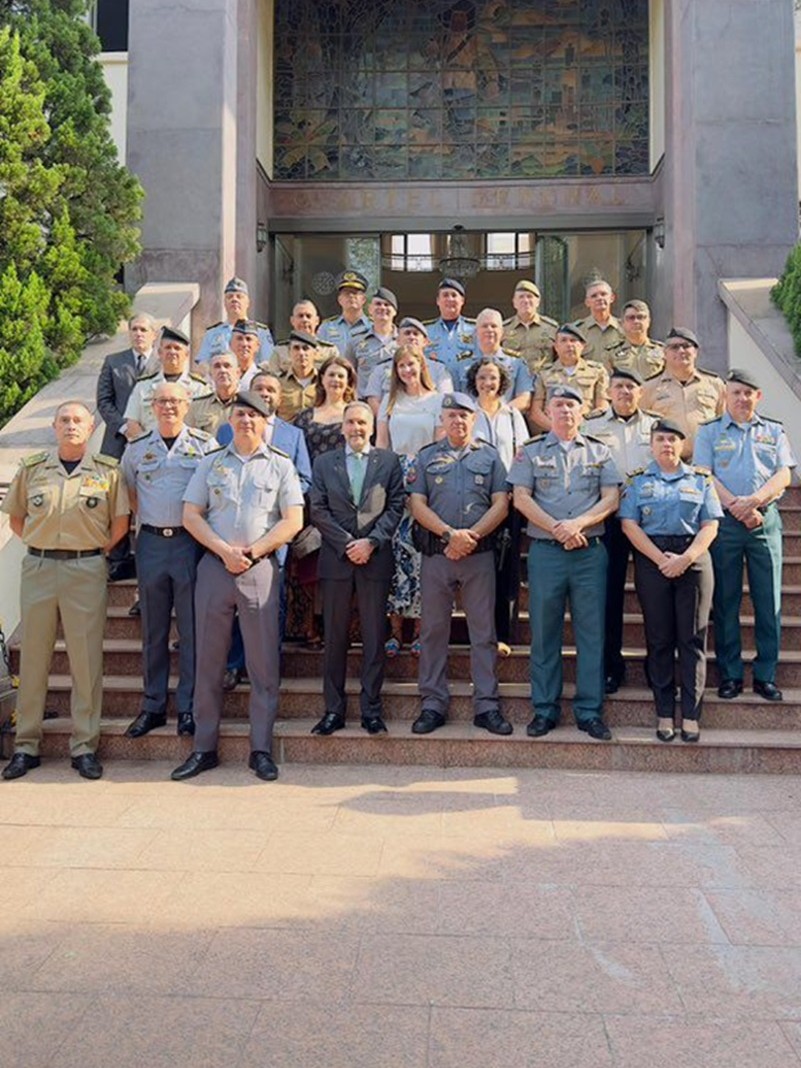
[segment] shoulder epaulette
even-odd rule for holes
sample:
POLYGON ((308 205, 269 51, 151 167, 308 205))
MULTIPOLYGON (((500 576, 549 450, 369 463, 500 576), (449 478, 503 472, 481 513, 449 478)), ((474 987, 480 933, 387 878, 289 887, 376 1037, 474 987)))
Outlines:
POLYGON ((151 380, 158 377, 159 372, 152 372, 152 373, 140 376, 137 380, 137 382, 142 382, 151 380))
POLYGON ((153 432, 149 430, 145 430, 134 438, 130 440, 129 444, 133 444, 142 440, 150 436, 153 432))
POLYGON ((432 325, 438 321, 439 321, 439 317, 434 317, 436 318, 426 319, 428 320, 423 320, 423 324, 427 326, 432 325))
POLYGON ((188 427, 189 433, 203 441, 211 440, 209 439, 213 438, 211 434, 199 428, 195 427, 188 427))
POLYGON ((595 368, 604 369, 604 365, 599 361, 593 359, 589 359, 585 357, 584 360, 585 364, 589 367, 595 368))
POLYGON ((425 451, 429 450, 434 448, 441 447, 443 438, 439 441, 432 442, 422 447, 419 451, 418 455, 425 451))
POLYGON ((626 479, 626 484, 631 484, 635 477, 645 473, 646 469, 644 466, 639 468, 635 469, 628 473, 626 479))
POLYGON ((708 478, 712 478, 712 472, 710 468, 705 466, 699 465, 692 465, 694 472, 708 478))
POLYGON ((545 437, 547 432, 544 431, 534 435, 522 443, 524 447, 529 444, 534 443, 541 440, 545 437))
POLYGON ((604 408, 594 409, 585 417, 587 421, 597 418, 607 413, 611 409, 608 407, 604 408))
POLYGON ((783 421, 775 417, 769 416, 759 412, 758 415, 762 420, 778 424, 783 426, 783 421))
POLYGON ((641 413, 650 416, 654 418, 661 418, 661 413, 654 410, 644 409, 640 409, 641 413))
MULTIPOLYGON (((218 444, 216 448, 209 449, 204 455, 212 455, 219 451, 223 451, 226 446, 218 444)), ((211 437, 211 435, 208 436, 211 437)))
POLYGON ((550 317, 541 314, 539 317, 541 322, 547 325, 557 328, 560 324, 558 321, 550 317))
POLYGON ((721 381, 723 381, 720 375, 715 371, 703 368, 696 366, 696 371, 703 374, 719 379, 721 381))
POLYGON ((702 421, 700 425, 702 426, 706 425, 710 425, 714 423, 719 422, 722 418, 722 416, 716 416, 706 420, 702 421))
POLYGON ((514 315, 513 315, 502 321, 502 325, 505 327, 511 324, 515 317, 514 315))
POLYGON ((114 457, 102 453, 98 453, 93 456, 94 461, 109 467, 119 467, 119 460, 114 457))
POLYGON ((515 359, 520 359, 519 350, 516 350, 502 347, 500 351, 503 354, 515 359))
POLYGON ((664 374, 664 370, 660 370, 649 376, 644 380, 647 382, 659 377, 660 377, 664 374))
POLYGON ((617 349, 621 349, 630 347, 630 343, 625 339, 619 339, 606 347, 606 351, 611 352, 617 349))
POLYGON ((664 342, 652 338, 648 338, 646 344, 660 348, 664 348, 664 342))
POLYGON ((462 316, 462 321, 466 323, 471 325, 475 325, 477 319, 465 316, 462 316))
POLYGON ((206 327, 206 331, 210 330, 215 329, 220 326, 223 325, 223 321, 219 321, 206 327))
POLYGON ((327 317, 323 320, 324 323, 333 322, 340 318, 340 316, 338 315, 335 315, 327 317))
POLYGON ((287 459, 291 460, 289 454, 271 444, 268 447, 270 451, 278 455, 287 459))
POLYGON ((586 440, 592 441, 594 443, 606 446, 606 442, 599 438, 587 433, 584 433, 583 436, 586 440))
POLYGON ((269 325, 260 321, 256 321, 256 326, 261 329, 268 330, 269 330, 269 325))
POLYGON ((24 467, 31 467, 43 462, 48 458, 48 451, 42 451, 23 458, 21 462, 24 467))
POLYGON ((208 384, 208 382, 204 375, 203 375, 198 372, 190 372, 189 377, 193 380, 199 382, 203 384, 208 384))

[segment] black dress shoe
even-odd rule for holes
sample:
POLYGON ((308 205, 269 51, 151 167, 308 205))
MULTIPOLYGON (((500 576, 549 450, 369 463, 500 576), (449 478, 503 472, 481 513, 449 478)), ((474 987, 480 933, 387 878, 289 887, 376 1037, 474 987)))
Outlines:
POLYGON ((611 740, 612 736, 611 731, 601 719, 597 717, 578 725, 580 730, 584 731, 591 737, 597 740, 611 740))
POLYGON ((195 723, 193 715, 191 712, 178 713, 177 724, 177 736, 193 736, 195 733, 195 723))
POLYGON ((536 714, 527 725, 526 732, 529 737, 541 737, 545 735, 555 728, 556 724, 540 714, 536 714))
POLYGON ((138 738, 143 736, 155 729, 166 725, 166 713, 156 713, 143 711, 136 718, 127 728, 125 735, 130 738, 138 738))
POLYGON ((95 754, 91 753, 87 753, 71 758, 71 764, 72 768, 78 771, 79 775, 88 780, 97 780, 101 778, 103 773, 103 768, 95 754))
POLYGON ((783 701, 783 692, 778 689, 774 683, 754 679, 753 686, 753 691, 768 701, 783 701))
POLYGON ((171 773, 171 778, 176 781, 180 781, 194 777, 206 771, 217 767, 219 763, 217 752, 193 752, 186 761, 171 773))
POLYGON ((723 699, 731 700, 743 692, 743 684, 742 680, 728 679, 723 679, 718 688, 718 696, 723 699))
POLYGON ((131 606, 128 611, 128 615, 132 617, 141 617, 141 608, 139 599, 137 598, 131 606))
POLYGON ((656 732, 656 736, 659 741, 667 743, 671 742, 675 739, 676 733, 673 727, 665 730, 657 729, 656 732))
POLYGON ((513 726, 503 715, 499 709, 495 708, 474 716, 473 725, 494 734, 507 736, 513 734, 513 726))
POLYGON ((605 676, 604 689, 606 694, 614 694, 619 690, 625 678, 625 674, 621 675, 615 673, 611 673, 605 676))
POLYGON ((412 733, 419 734, 425 734, 430 733, 443 726, 447 720, 445 715, 433 709, 423 709, 418 717, 413 723, 411 729, 412 733))
POLYGON ((222 687, 224 692, 230 692, 238 685, 242 677, 242 673, 240 669, 230 669, 225 671, 222 687))
POLYGON ((330 712, 326 712, 318 722, 311 730, 312 734, 327 736, 345 727, 345 721, 344 717, 336 713, 330 712))
POLYGON ((269 752, 265 751, 255 751, 250 754, 249 763, 249 768, 253 770, 257 777, 265 781, 273 781, 277 779, 279 774, 278 769, 269 752))
POLYGON ((381 715, 376 714, 374 715, 361 715, 361 727, 370 734, 387 733, 387 727, 381 715))
POLYGON ((687 731, 682 728, 680 733, 682 741, 688 743, 697 743, 700 739, 700 730, 696 731, 687 731))
POLYGON ((27 774, 28 771, 34 768, 39 767, 41 762, 40 757, 31 755, 23 752, 15 752, 11 759, 2 772, 2 778, 6 780, 11 780, 19 778, 27 774))

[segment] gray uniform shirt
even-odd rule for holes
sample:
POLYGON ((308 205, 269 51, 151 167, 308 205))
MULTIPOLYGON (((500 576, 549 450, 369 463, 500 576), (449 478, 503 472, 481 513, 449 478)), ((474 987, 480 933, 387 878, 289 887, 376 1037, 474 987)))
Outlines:
POLYGON ((650 436, 651 429, 658 416, 640 409, 629 419, 616 415, 611 405, 607 410, 600 414, 587 419, 582 426, 582 432, 601 441, 609 447, 619 472, 624 475, 645 466, 651 461, 650 436))
POLYGON ((137 515, 140 523, 161 527, 176 527, 182 524, 183 494, 192 476, 206 453, 217 448, 216 442, 205 432, 185 426, 169 450, 157 429, 138 438, 128 446, 121 462, 121 470, 128 488, 135 491, 137 498, 137 515))
POLYGON ((473 443, 456 455, 445 439, 420 450, 406 478, 408 492, 424 495, 430 508, 450 527, 460 529, 472 527, 490 508, 492 495, 505 490, 506 473, 498 451, 490 445, 473 443))

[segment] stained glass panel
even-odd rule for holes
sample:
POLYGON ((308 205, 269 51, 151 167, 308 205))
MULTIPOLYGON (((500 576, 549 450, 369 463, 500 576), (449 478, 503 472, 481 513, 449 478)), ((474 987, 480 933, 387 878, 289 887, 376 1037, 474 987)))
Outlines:
POLYGON ((648 1, 642 0, 300 0, 275 0, 275 179, 410 180, 425 178, 475 179, 648 173, 648 1))

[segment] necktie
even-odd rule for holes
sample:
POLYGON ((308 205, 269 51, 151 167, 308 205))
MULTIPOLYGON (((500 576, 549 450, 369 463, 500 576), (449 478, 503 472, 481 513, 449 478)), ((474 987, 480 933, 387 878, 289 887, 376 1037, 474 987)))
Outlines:
POLYGON ((359 504, 361 497, 365 474, 365 458, 363 454, 354 452, 351 456, 352 461, 350 482, 354 503, 359 504))
POLYGON ((145 357, 139 353, 136 358, 136 374, 138 378, 143 374, 145 367, 145 357))

